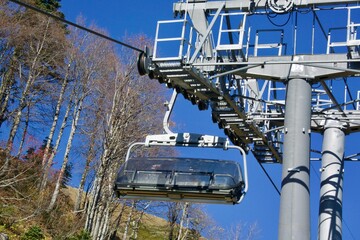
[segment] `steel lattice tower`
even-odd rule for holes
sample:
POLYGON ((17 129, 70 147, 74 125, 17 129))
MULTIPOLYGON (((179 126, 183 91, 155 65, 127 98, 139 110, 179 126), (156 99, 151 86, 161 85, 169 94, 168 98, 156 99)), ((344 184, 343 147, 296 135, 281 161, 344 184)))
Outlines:
POLYGON ((251 152, 260 163, 282 163, 282 182, 279 227, 279 239, 310 239, 310 219, 309 188, 311 150, 310 146, 311 134, 320 132, 324 136, 321 154, 322 164, 320 207, 319 214, 319 239, 342 239, 342 190, 345 144, 345 135, 360 131, 360 88, 355 84, 360 72, 360 37, 357 33, 360 23, 360 7, 357 1, 319 0, 231 0, 223 1, 189 0, 175 3, 173 9, 176 20, 158 21, 154 49, 140 55, 138 65, 140 74, 146 74, 182 94, 201 110, 211 108, 213 121, 218 124, 233 143, 251 152), (324 13, 338 17, 336 24, 330 21, 324 24, 324 13), (161 49, 172 49, 164 54, 161 49), (264 20, 273 24, 263 24, 264 20), (307 43, 307 48, 300 47, 307 43), (276 23, 280 19, 283 24, 276 23))

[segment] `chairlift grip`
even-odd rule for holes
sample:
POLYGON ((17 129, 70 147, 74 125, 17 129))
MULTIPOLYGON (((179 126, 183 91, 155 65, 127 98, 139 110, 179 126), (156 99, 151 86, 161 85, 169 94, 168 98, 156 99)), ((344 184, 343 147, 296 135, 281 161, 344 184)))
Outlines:
POLYGON ((206 135, 191 133, 172 133, 174 134, 169 134, 149 135, 146 137, 145 144, 146 147, 155 146, 169 146, 198 147, 221 148, 225 150, 229 144, 229 140, 227 138, 210 135, 206 135))
POLYGON ((165 113, 163 121, 163 125, 164 131, 168 134, 173 134, 169 127, 169 122, 170 116, 173 110, 174 105, 177 98, 178 93, 177 93, 176 89, 174 89, 170 100, 169 102, 166 102, 167 107, 167 111, 165 113))

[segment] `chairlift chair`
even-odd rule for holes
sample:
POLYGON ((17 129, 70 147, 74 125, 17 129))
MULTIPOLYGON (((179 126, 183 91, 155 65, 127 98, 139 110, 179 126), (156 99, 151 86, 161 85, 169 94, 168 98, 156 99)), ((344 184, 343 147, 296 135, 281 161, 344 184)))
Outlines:
POLYGON ((247 178, 247 172, 246 155, 243 149, 237 146, 230 145, 227 139, 214 136, 185 133, 152 135, 146 137, 145 142, 140 142, 132 144, 128 150, 125 162, 120 169, 116 180, 114 189, 118 197, 126 199, 138 199, 164 201, 178 201, 208 203, 235 204, 240 203, 245 195, 248 187, 247 178), (239 150, 243 158, 243 173, 239 162, 234 161, 223 160, 188 158, 160 157, 141 158, 139 157, 131 157, 131 152, 134 147, 140 145, 148 147, 155 146, 165 146, 172 147, 176 146, 213 148, 234 149, 239 150))
POLYGON ((163 126, 166 134, 154 135, 150 135, 146 137, 145 142, 137 142, 132 144, 129 148, 124 163, 120 169, 114 187, 115 192, 120 198, 129 199, 142 199, 164 201, 178 201, 208 203, 215 203, 236 204, 241 202, 247 192, 248 186, 246 153, 241 147, 229 144, 228 139, 216 136, 188 133, 173 133, 169 128, 169 119, 175 102, 177 97, 177 93, 175 89, 169 103, 167 103, 168 109, 164 117, 163 126), (191 158, 179 158, 169 157, 161 158, 157 157, 145 158, 131 157, 131 151, 138 146, 152 147, 157 146, 172 147, 215 148, 226 150, 231 149, 239 150, 243 160, 243 172, 239 163, 235 161, 191 158))

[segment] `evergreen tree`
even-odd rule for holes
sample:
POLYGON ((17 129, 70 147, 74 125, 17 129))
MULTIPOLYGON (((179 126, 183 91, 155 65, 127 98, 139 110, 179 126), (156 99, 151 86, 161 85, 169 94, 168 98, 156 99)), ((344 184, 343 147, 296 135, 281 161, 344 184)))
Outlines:
MULTIPOLYGON (((60 1, 61 0, 36 0, 35 3, 38 7, 50 13, 56 12, 60 13, 58 11, 61 6, 60 1)), ((61 15, 63 16, 62 12, 61 15)))

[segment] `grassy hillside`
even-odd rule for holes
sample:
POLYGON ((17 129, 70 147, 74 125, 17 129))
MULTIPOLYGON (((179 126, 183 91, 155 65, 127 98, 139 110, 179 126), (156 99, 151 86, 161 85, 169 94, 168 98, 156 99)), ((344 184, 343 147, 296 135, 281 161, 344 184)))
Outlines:
MULTIPOLYGON (((58 207, 56 211, 49 214, 41 213, 37 216, 31 216, 27 219, 21 219, 22 217, 20 213, 17 219, 18 212, 15 210, 22 208, 14 203, 10 205, 6 205, 2 204, 0 210, 0 233, 5 233, 12 239, 37 239, 35 238, 26 238, 26 233, 36 232, 36 229, 40 229, 44 239, 79 239, 81 231, 77 231, 82 228, 83 219, 72 211, 72 207, 76 194, 76 189, 68 187, 63 189, 61 196, 64 205, 58 207), (13 221, 9 222, 10 218, 5 217, 11 213, 13 221)), ((138 239, 153 239, 155 240, 167 238, 167 232, 168 224, 164 219, 145 213, 142 219, 138 234, 138 239)), ((123 232, 123 224, 120 225, 117 236, 122 238, 123 232)), ((130 210, 125 208, 123 221, 125 221, 130 210)))
MULTIPOLYGON (((39 180, 41 177, 41 165, 35 155, 31 160, 27 160, 11 159, 10 165, 7 170, 0 175, 0 239, 2 240, 1 232, 5 234, 12 240, 20 239, 23 240, 48 239, 68 239, 72 240, 81 239, 88 239, 80 232, 84 225, 84 216, 83 212, 74 213, 73 208, 77 190, 70 187, 63 187, 56 204, 55 208, 49 212, 46 211, 54 186, 51 178, 45 190, 40 193, 38 189, 39 180)), ((138 233, 138 239, 166 239, 167 233, 167 223, 164 219, 144 213, 138 233)), ((122 238, 122 234, 124 227, 124 223, 127 219, 130 207, 125 207, 120 226, 116 235, 122 238)), ((3 166, 4 158, 4 153, 0 149, 0 166, 3 166)), ((121 205, 116 210, 120 211, 121 205)), ((53 178, 57 175, 55 172, 53 178)))
MULTIPOLYGON (((140 226, 138 233, 138 239, 155 240, 163 239, 167 239, 168 225, 167 221, 165 219, 149 214, 145 213, 142 218, 140 226)), ((63 193, 69 198, 71 203, 75 202, 77 191, 78 190, 74 188, 68 187, 65 189, 63 189, 63 193)), ((123 214, 122 222, 126 221, 126 219, 130 211, 130 207, 126 207, 123 214)), ((117 236, 122 238, 124 226, 123 222, 119 227, 117 236)), ((120 205, 117 210, 119 212, 121 207, 120 205)), ((137 215, 136 211, 133 215, 137 215)))

